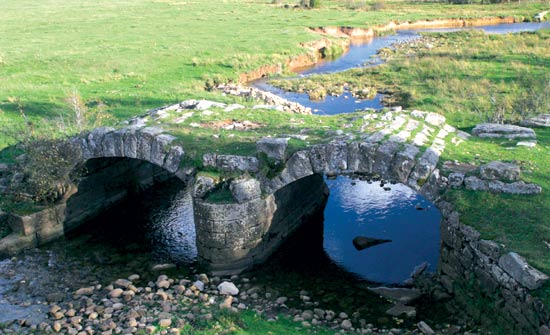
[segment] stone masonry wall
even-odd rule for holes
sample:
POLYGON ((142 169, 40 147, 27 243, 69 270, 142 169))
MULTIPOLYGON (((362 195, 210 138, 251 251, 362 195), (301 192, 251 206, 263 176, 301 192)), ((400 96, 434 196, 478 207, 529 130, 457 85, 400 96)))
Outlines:
POLYGON ((210 268, 212 272, 219 274, 228 273, 236 273, 251 267, 266 260, 286 238, 290 234, 309 216, 324 209, 328 195, 328 189, 321 175, 316 174, 302 179, 291 184, 264 198, 253 199, 245 203, 225 204, 218 204, 208 203, 198 197, 194 199, 195 224, 197 231, 197 247, 200 260, 210 268))
POLYGON ((530 291, 540 286, 546 279, 545 275, 532 268, 518 255, 512 252, 505 252, 504 248, 495 242, 481 239, 479 232, 469 226, 462 224, 459 219, 459 215, 448 202, 440 202, 436 204, 440 209, 444 218, 441 225, 441 253, 439 270, 442 285, 451 293, 456 293, 458 300, 462 300, 463 308, 472 315, 481 313, 471 301, 484 297, 491 302, 490 310, 496 311, 498 315, 491 315, 486 317, 496 321, 510 334, 550 334, 548 324, 550 317, 541 300, 533 296, 530 291), (460 286, 467 287, 467 292, 454 292, 460 286))

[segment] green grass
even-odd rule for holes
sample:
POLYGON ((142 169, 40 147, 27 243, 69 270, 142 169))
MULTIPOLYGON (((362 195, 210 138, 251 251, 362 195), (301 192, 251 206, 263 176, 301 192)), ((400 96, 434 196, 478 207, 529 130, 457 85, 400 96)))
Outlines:
POLYGON ((204 92, 205 81, 235 79, 239 74, 266 64, 280 63, 291 57, 305 52, 300 43, 321 39, 319 35, 307 32, 304 28, 312 26, 369 26, 387 23, 391 20, 402 21, 449 17, 515 16, 530 17, 546 8, 543 2, 477 5, 452 5, 436 3, 388 1, 382 10, 370 11, 370 1, 365 10, 348 10, 342 1, 324 1, 322 8, 313 10, 285 9, 266 0, 187 1, 167 0, 125 0, 117 1, 99 0, 89 4, 77 0, 15 1, 2 0, 0 17, 0 92, 0 149, 18 139, 22 129, 21 109, 26 113, 35 133, 60 134, 74 114, 66 101, 76 90, 90 106, 99 102, 105 105, 107 116, 101 123, 111 123, 139 114, 148 109, 192 97, 220 98, 218 94, 204 92), (46 126, 41 123, 45 119, 51 123, 46 126))
POLYGON ((523 167, 522 179, 528 182, 533 182, 542 186, 543 190, 541 194, 533 196, 506 195, 462 190, 449 192, 449 197, 461 214, 463 222, 472 226, 481 232, 483 238, 494 240, 505 245, 506 249, 515 251, 527 258, 532 265, 545 272, 550 273, 550 259, 548 255, 549 249, 543 242, 550 242, 550 223, 548 219, 550 215, 550 181, 548 177, 550 173, 550 162, 547 158, 550 154, 550 130, 537 129, 537 133, 539 145, 535 148, 509 147, 508 141, 496 140, 485 140, 473 138, 457 147, 449 142, 441 160, 457 160, 470 163, 480 164, 495 160, 513 161, 518 163, 523 167))

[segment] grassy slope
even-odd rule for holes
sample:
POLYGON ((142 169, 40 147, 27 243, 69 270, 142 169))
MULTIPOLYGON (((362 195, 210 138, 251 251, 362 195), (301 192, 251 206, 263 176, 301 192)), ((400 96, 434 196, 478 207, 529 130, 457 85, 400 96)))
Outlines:
MULTIPOLYGON (((0 0, 0 114, 0 149, 13 140, 4 134, 22 124, 18 108, 8 97, 20 97, 23 109, 35 124, 42 118, 53 120, 70 112, 65 100, 75 90, 80 93, 85 101, 99 100, 107 105, 107 111, 120 120, 140 113, 147 109, 187 98, 208 96, 203 90, 205 80, 216 77, 236 78, 237 74, 267 63, 280 62, 290 56, 303 53, 298 43, 321 38, 305 31, 304 27, 327 25, 367 26, 385 23, 391 20, 411 20, 428 18, 512 15, 529 17, 545 7, 540 3, 460 6, 429 3, 388 2, 382 11, 352 11, 341 8, 336 1, 325 1, 326 6, 318 10, 290 10, 270 5, 271 1, 228 0, 224 1, 161 1, 147 0, 117 1, 99 0, 89 4, 77 0, 15 1, 0 0)), ((41 130, 49 133, 58 131, 58 125, 41 130)))

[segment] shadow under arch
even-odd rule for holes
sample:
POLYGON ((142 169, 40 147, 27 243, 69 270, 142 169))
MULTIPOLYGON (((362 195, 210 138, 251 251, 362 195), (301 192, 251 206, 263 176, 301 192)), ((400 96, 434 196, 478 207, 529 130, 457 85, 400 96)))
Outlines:
POLYGON ((135 249, 151 251, 156 261, 175 263, 183 259, 187 262, 193 261, 196 257, 195 232, 192 210, 192 203, 188 185, 162 167, 140 159, 115 157, 89 159, 79 167, 81 177, 76 186, 76 190, 66 201, 63 229, 66 237, 72 238, 81 233, 92 232, 101 235, 124 248, 126 244, 133 244, 135 249))

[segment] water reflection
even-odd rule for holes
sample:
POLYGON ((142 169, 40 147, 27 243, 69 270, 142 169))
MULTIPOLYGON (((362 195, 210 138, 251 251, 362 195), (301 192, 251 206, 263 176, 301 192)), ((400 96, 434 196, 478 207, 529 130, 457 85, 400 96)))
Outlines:
POLYGON ((439 255, 439 225, 441 218, 440 212, 428 201, 411 189, 401 184, 391 185, 391 191, 385 191, 376 183, 369 184, 365 181, 354 181, 346 177, 339 177, 335 180, 327 180, 331 193, 325 211, 323 248, 332 260, 347 270, 371 281, 389 283, 400 283, 408 278, 414 267, 424 262, 429 262, 429 271, 435 271, 439 255), (353 245, 352 240, 358 236, 392 240, 392 242, 378 245, 359 251, 353 245))

